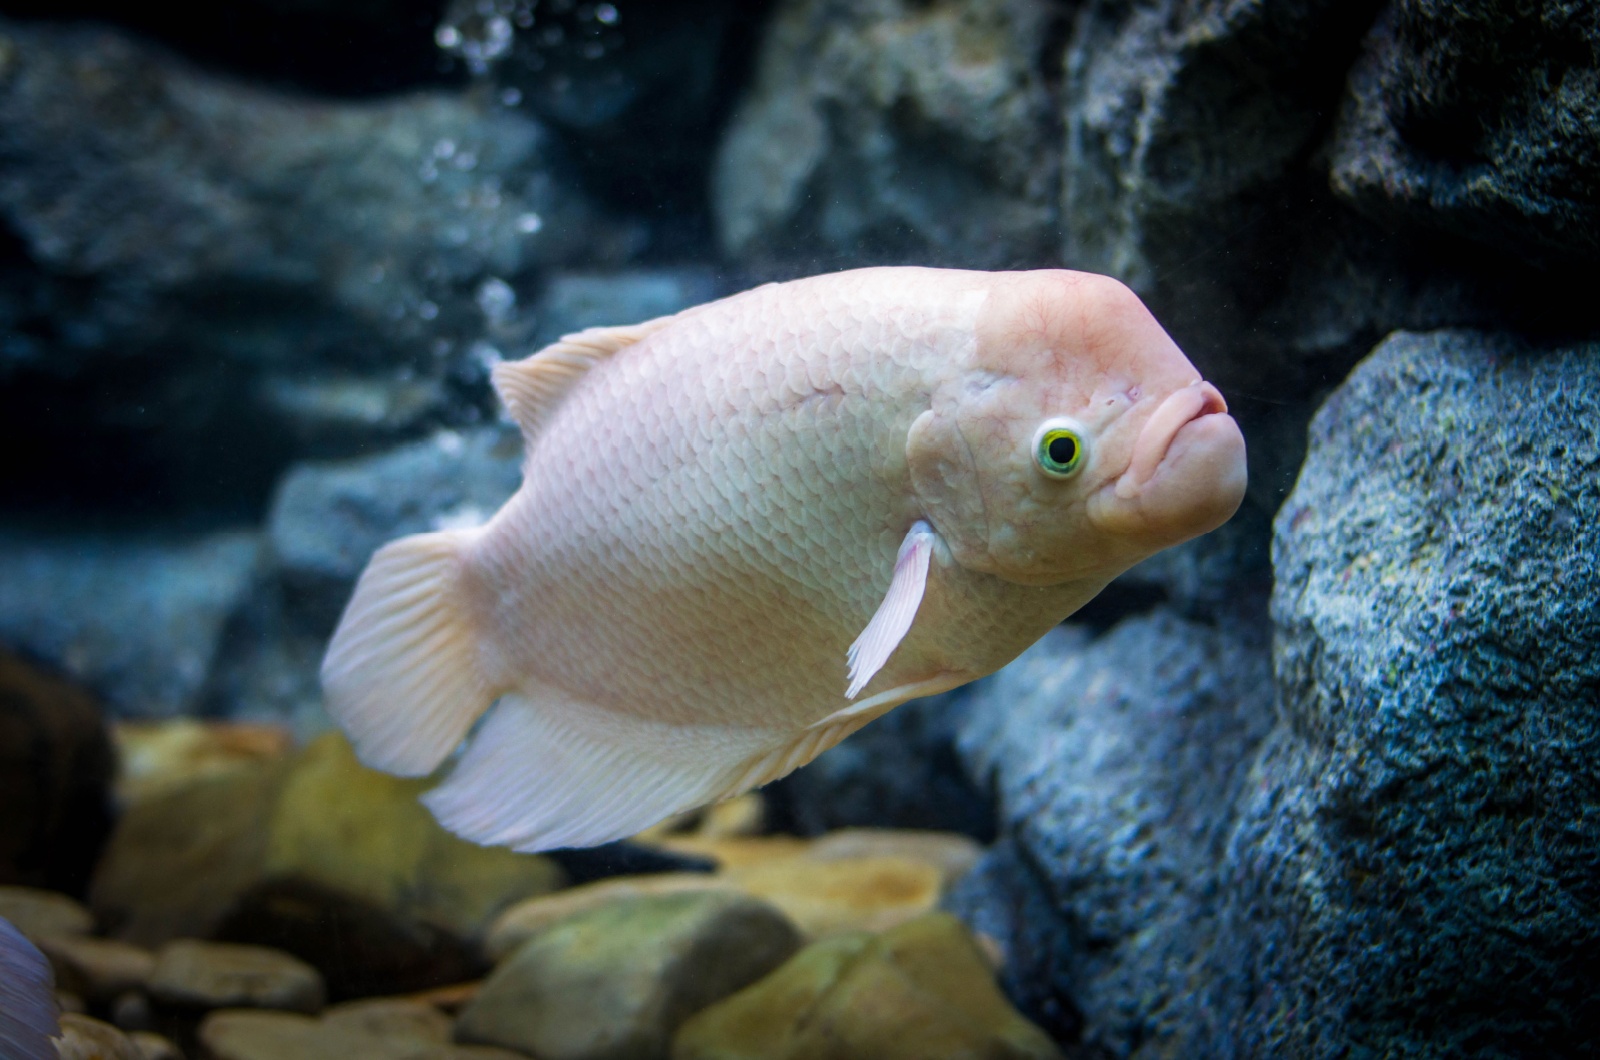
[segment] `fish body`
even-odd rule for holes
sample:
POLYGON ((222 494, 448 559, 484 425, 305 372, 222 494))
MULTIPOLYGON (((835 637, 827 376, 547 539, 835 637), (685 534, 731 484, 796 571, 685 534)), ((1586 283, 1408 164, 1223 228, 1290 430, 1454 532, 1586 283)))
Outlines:
POLYGON ((773 284, 645 324, 580 333, 496 372, 496 387, 525 434, 524 486, 484 527, 405 538, 380 550, 364 574, 323 664, 329 707, 369 765, 416 776, 437 768, 496 699, 447 780, 426 799, 444 824, 471 839, 529 850, 598 844, 783 775, 905 699, 950 689, 1000 668, 1140 558, 1225 522, 1244 494, 1243 442, 1223 403, 1131 292, 1111 279, 1066 271, 1003 273, 880 267, 773 284))
POLYGON ((58 1053, 52 1040, 59 1032, 59 1020, 54 991, 53 973, 45 957, 8 921, 0 918, 0 1060, 53 1060, 58 1053))

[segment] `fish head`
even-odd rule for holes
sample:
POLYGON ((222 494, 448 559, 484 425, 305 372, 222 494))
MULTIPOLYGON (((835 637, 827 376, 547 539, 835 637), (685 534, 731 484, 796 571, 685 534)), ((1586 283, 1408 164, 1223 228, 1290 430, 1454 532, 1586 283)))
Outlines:
POLYGON ((1156 551, 1214 529, 1231 517, 1243 499, 1246 482, 1244 440, 1220 393, 1198 372, 1132 291, 1109 277, 1059 270, 995 275, 979 314, 972 357, 943 379, 908 437, 908 458, 917 501, 961 565, 1020 583, 1043 585, 1084 578, 1111 577, 1156 551))

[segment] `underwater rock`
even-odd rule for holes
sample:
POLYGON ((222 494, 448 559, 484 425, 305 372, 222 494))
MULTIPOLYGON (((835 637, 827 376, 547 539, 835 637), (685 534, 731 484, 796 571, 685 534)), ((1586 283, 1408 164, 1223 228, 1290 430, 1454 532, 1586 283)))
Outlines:
POLYGON ((971 935, 949 914, 933 914, 912 921, 875 938, 864 934, 843 935, 809 945, 767 977, 689 1019, 674 1039, 671 1060, 788 1060, 801 1057, 866 1058, 877 1060, 964 1060, 971 1057, 1051 1060, 1062 1055, 1045 1034, 1011 1008, 994 984, 990 969, 971 935))
MULTIPOLYGON (((99 704, 86 690, 0 649, 0 808, 0 884, 27 884, 81 895, 110 828, 110 788, 115 761, 99 704)), ((0 909, 0 913, 28 932, 21 920, 0 909)), ((0 598, 9 601, 9 593, 0 590, 0 598)))
POLYGON ((1600 346, 1540 347, 1507 336, 1450 331, 1391 336, 1329 398, 1313 422, 1306 468, 1276 522, 1275 664, 1284 718, 1258 762, 1229 850, 1228 918, 1208 975, 1216 1055, 1578 1055, 1600 1037, 1600 970, 1592 956, 1600 942, 1600 792, 1593 761, 1600 735, 1600 490, 1600 346))
POLYGON ((1519 4, 1392 0, 1364 44, 1331 146, 1334 190, 1379 221, 1439 228, 1470 241, 1481 242, 1542 265, 1600 264, 1600 26, 1590 8, 1558 0, 1519 4))
POLYGON ((136 1048, 140 1060, 185 1060, 182 1051, 169 1039, 159 1034, 147 1031, 134 1031, 127 1034, 128 1038, 136 1048))
POLYGON ((995 835, 995 809, 989 796, 971 783, 955 750, 955 738, 968 707, 965 691, 960 690, 903 704, 806 765, 764 789, 775 824, 802 835, 817 835, 848 827, 914 828, 961 832, 987 843, 995 835))
POLYGON ((286 764, 266 762, 232 771, 133 804, 120 817, 97 867, 90 892, 91 906, 108 934, 143 946, 156 946, 178 937, 209 937, 240 896, 261 877, 266 852, 266 826, 272 801, 282 783, 286 764))
POLYGON ((68 1012, 61 1016, 61 1034, 56 1042, 58 1060, 144 1060, 143 1054, 135 1043, 120 1030, 111 1025, 83 1014, 68 1012))
POLYGON ((55 937, 87 936, 94 928, 93 916, 87 908, 67 895, 48 890, 14 886, 0 886, 0 918, 9 922, 22 934, 37 945, 44 939, 55 937))
POLYGON ((804 855, 809 861, 831 861, 875 857, 892 857, 924 863, 939 871, 943 886, 950 886, 971 870, 983 853, 983 848, 966 835, 926 830, 873 828, 846 828, 824 835, 811 843, 804 855))
POLYGON ((331 633, 363 567, 379 547, 397 536, 486 521, 520 485, 522 446, 516 430, 488 427, 459 432, 448 431, 374 455, 340 461, 302 463, 292 468, 278 485, 268 518, 268 538, 276 572, 298 628, 321 641, 331 633))
POLYGON ((738 892, 738 886, 724 876, 695 873, 662 873, 645 876, 621 876, 589 883, 519 902, 501 914, 487 931, 485 948, 491 959, 498 961, 508 956, 522 944, 546 928, 569 917, 603 907, 644 897, 672 894, 720 892, 738 892))
POLYGON ((766 27, 753 87, 741 101, 719 149, 713 173, 713 206, 723 250, 738 259, 803 263, 809 272, 842 265, 899 261, 981 268, 1012 267, 1049 258, 1056 224, 1057 153, 1045 73, 1055 11, 1043 0, 983 0, 977 3, 881 1, 845 6, 818 0, 784 0, 766 27))
POLYGON ((144 989, 155 969, 155 956, 150 951, 121 941, 80 935, 52 934, 38 939, 39 948, 49 960, 55 972, 58 988, 71 992, 92 1005, 106 1005, 128 991, 144 989))
POLYGON ((119 823, 96 876, 92 902, 113 935, 147 946, 180 937, 219 937, 280 948, 317 967, 334 998, 419 989, 469 978, 482 968, 475 944, 494 916, 517 900, 554 889, 562 883, 561 869, 548 859, 469 844, 444 831, 415 799, 428 782, 399 779, 361 768, 341 736, 327 734, 290 759, 247 766, 132 805, 119 823))
POLYGON ((635 237, 598 214, 562 179, 558 148, 540 125, 477 94, 426 92, 366 102, 320 100, 249 86, 190 68, 163 51, 108 29, 0 23, 0 214, 8 231, 6 297, 0 299, 3 437, 50 455, 47 467, 6 469, 36 490, 73 473, 122 496, 160 488, 176 499, 257 505, 279 468, 297 455, 331 455, 465 416, 479 398, 458 393, 460 383, 482 382, 473 344, 526 338, 514 294, 539 269, 558 264, 604 264, 630 255, 635 237))
POLYGON ((1216 943, 1215 910, 1237 798, 1250 780, 1251 757, 1275 719, 1264 599, 1258 612, 1215 625, 1184 619, 1165 607, 1123 621, 1097 638, 1081 627, 1060 627, 996 676, 977 686, 959 745, 976 777, 993 784, 1002 808, 1003 838, 956 887, 946 905, 999 943, 1006 960, 1001 982, 1023 1010, 1065 1042, 1080 1036, 1117 1056, 1132 1055, 1139 1042, 1157 1052, 1198 1014, 1188 1002, 1203 985, 1193 966, 1216 943))
POLYGON ((84 533, 42 528, 27 530, 0 528, 0 641, 57 666, 102 695, 109 711, 118 717, 167 717, 197 710, 228 618, 248 596, 259 573, 260 539, 254 532, 228 531, 198 536, 178 533, 84 533))
POLYGON ((893 856, 872 856, 817 860, 801 857, 726 869, 726 876, 744 892, 774 905, 793 921, 804 937, 812 939, 849 931, 883 931, 935 909, 944 889, 941 870, 925 861, 893 856))
POLYGON ((189 1008, 259 1008, 314 1013, 322 1008, 325 998, 324 985, 316 970, 286 953, 262 947, 188 940, 171 942, 159 951, 147 985, 152 999, 161 1004, 189 1008))
POLYGON ((692 267, 599 273, 558 272, 551 275, 535 307, 536 345, 544 345, 583 328, 638 323, 711 301, 730 291, 711 269, 692 267))
POLYGON ((794 953, 800 943, 793 926, 772 906, 743 896, 713 893, 651 896, 610 904, 564 919, 533 936, 498 967, 457 1020, 456 1040, 499 1045, 550 1060, 649 1060, 666 1057, 671 1036, 687 1017, 767 974, 794 953))
POLYGON ((292 735, 282 726, 179 718, 153 722, 121 722, 114 726, 112 733, 118 760, 116 797, 123 806, 209 778, 283 757, 292 749, 292 735))
POLYGON ((320 1019, 287 1013, 238 1010, 213 1012, 201 1022, 197 1036, 209 1060, 364 1060, 369 1057, 385 1060, 525 1060, 524 1055, 489 1047, 453 1045, 449 1041, 449 1020, 420 1005, 395 999, 336 1006, 325 1011, 320 1019))
POLYGON ((440 431, 427 438, 366 456, 344 460, 302 462, 291 467, 275 490, 267 521, 266 575, 229 625, 207 688, 208 711, 228 717, 283 720, 305 735, 327 728, 318 673, 326 643, 366 561, 378 547, 399 535, 483 521, 520 485, 521 444, 515 430, 494 426, 440 431))

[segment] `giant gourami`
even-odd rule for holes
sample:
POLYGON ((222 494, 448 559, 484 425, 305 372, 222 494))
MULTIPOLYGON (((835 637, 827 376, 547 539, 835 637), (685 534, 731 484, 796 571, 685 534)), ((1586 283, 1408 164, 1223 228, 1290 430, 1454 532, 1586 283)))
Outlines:
POLYGON ((368 765, 407 776, 433 773, 467 740, 446 779, 424 799, 445 826, 477 842, 534 850, 598 844, 785 775, 899 703, 966 683, 1000 668, 1143 557, 1220 526, 1242 502, 1246 480, 1243 438, 1224 404, 1133 293, 1112 278, 1060 270, 1000 273, 876 267, 769 285, 638 325, 587 330, 494 371, 495 388, 525 437, 524 485, 484 526, 404 537, 380 549, 363 573, 322 665, 328 708, 368 765))

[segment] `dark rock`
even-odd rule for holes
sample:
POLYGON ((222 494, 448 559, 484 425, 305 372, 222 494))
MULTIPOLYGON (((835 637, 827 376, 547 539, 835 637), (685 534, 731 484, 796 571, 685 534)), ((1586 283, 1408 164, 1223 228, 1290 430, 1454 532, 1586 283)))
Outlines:
POLYGON ((1064 1040, 1085 1039, 1123 1056, 1147 1047, 1155 1055, 1197 1015, 1186 1002, 1206 983, 1194 967, 1214 943, 1216 902, 1236 801, 1248 782, 1252 755, 1275 718, 1265 613, 1217 626, 1180 618, 1164 607, 1120 623, 1098 639, 1070 626, 1058 629, 999 674, 974 688, 959 743, 970 770, 995 786, 1005 837, 956 888, 948 903, 977 929, 999 940, 1006 959, 1001 981, 1026 1012, 1064 1040))
POLYGON ((532 3, 521 0, 453 0, 437 30, 441 46, 477 74, 493 69, 492 81, 502 93, 558 130, 569 143, 585 189, 617 206, 641 213, 653 229, 658 250, 681 258, 685 242, 702 249, 709 243, 704 184, 716 139, 741 91, 770 0, 620 0, 615 4, 532 3))
POLYGON ((1541 350, 1505 336, 1445 332, 1390 337, 1329 400, 1313 422, 1307 467, 1276 523, 1276 668, 1285 719, 1261 760, 1230 846, 1229 917, 1209 970, 1217 1055, 1579 1055, 1600 1039, 1593 999, 1600 986, 1600 871, 1600 785, 1593 766, 1600 743, 1600 502, 1600 345, 1541 350))
POLYGON ((122 717, 163 717, 195 711, 204 691, 227 619, 246 600, 257 578, 261 538, 252 532, 234 531, 197 535, 174 532, 96 532, 0 528, 0 642, 47 660, 103 694, 110 712, 122 717))
POLYGON ((4 8, 9 16, 56 20, 91 19, 116 23, 167 44, 194 61, 210 67, 311 92, 367 96, 445 81, 433 37, 443 0, 238 0, 224 7, 201 7, 178 0, 153 0, 133 6, 109 0, 6 0, 4 8))
MULTIPOLYGON (((111 825, 110 788, 114 766, 113 753, 98 703, 83 689, 43 671, 6 652, 0 651, 0 808, 0 884, 19 884, 81 894, 111 825)), ((30 930, 20 917, 12 917, 24 931, 30 930)), ((60 923, 57 916, 46 916, 45 920, 60 923)))
POLYGON ((600 217, 558 178, 557 150, 541 126, 474 95, 423 93, 358 105, 279 95, 206 75, 109 31, 14 25, 0 28, 0 215, 14 236, 4 308, 13 340, 0 348, 5 434, 49 455, 44 467, 7 468, 34 492, 50 492, 71 471, 124 496, 144 487, 203 489, 210 505, 225 495, 258 504, 272 475, 295 454, 332 454, 468 415, 480 399, 483 369, 474 344, 524 337, 515 292, 537 269, 565 262, 604 262, 629 253, 633 238, 600 217))
POLYGON ((1471 241, 1485 243, 1534 263, 1600 265, 1600 26, 1589 6, 1561 0, 1516 4, 1430 0, 1393 0, 1369 36, 1349 79, 1350 91, 1332 146, 1334 189, 1380 221, 1440 228, 1471 241))
POLYGON ((765 34, 754 87, 741 103, 717 155, 712 201, 723 248, 738 258, 781 261, 810 272, 832 265, 896 261, 998 268, 1049 259, 1055 242, 1057 154, 1045 71, 1056 11, 1042 0, 987 0, 971 3, 884 0, 850 6, 821 0, 792 0, 779 6, 765 34))
POLYGON ((995 837, 995 811, 988 795, 969 780, 955 751, 955 738, 972 707, 965 690, 903 704, 799 770, 765 788, 772 825, 778 830, 813 836, 839 828, 862 826, 934 829, 961 832, 987 843, 995 837))

